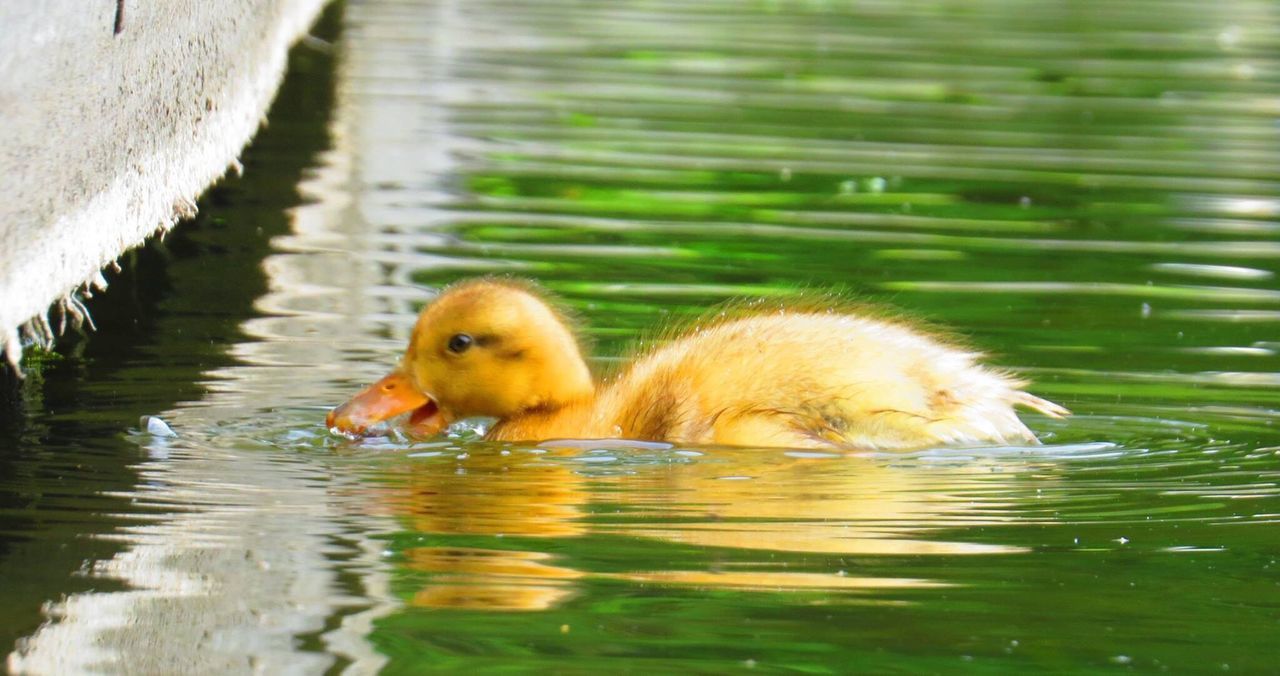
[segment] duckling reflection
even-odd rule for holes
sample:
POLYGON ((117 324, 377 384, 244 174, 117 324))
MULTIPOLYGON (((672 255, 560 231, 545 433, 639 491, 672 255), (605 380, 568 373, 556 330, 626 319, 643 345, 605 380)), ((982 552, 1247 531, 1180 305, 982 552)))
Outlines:
POLYGON ((539 461, 538 455, 523 451, 516 455, 502 455, 495 445, 472 452, 452 462, 439 458, 403 466, 404 485, 385 498, 385 505, 417 532, 486 535, 505 537, 564 538, 583 536, 588 528, 580 521, 581 509, 589 500, 584 477, 559 464, 539 461))
POLYGON ((608 578, 655 584, 679 584, 768 591, 829 590, 836 593, 940 586, 936 580, 859 576, 837 566, 826 572, 778 570, 776 553, 848 555, 996 555, 1025 551, 1017 547, 930 539, 927 534, 938 529, 998 523, 1013 472, 993 472, 990 464, 972 463, 944 465, 869 457, 809 454, 798 458, 780 451, 743 448, 709 448, 692 453, 670 449, 632 448, 601 442, 616 461, 612 466, 592 461, 602 457, 591 444, 552 448, 486 446, 459 460, 432 458, 400 468, 388 480, 387 493, 378 498, 412 530, 441 541, 403 551, 406 571, 425 575, 426 583, 410 600, 415 606, 509 611, 550 609, 572 597, 585 577, 608 578), (606 574, 583 570, 535 544, 539 538, 582 538, 595 536, 625 536, 718 550, 770 552, 768 556, 711 569, 641 569, 606 574), (492 536, 492 544, 475 542, 475 536, 492 536))
POLYGON ((553 607, 573 596, 571 581, 583 576, 582 572, 551 564, 552 556, 539 552, 474 548, 420 547, 406 551, 407 565, 412 571, 433 574, 432 582, 418 591, 411 599, 411 605, 420 607, 501 610, 541 610, 553 607))
POLYGON ((520 450, 520 457, 505 455, 494 445, 471 453, 465 460, 449 462, 442 458, 402 465, 393 472, 392 485, 376 497, 379 504, 398 517, 416 533, 450 536, 492 536, 494 547, 434 545, 415 547, 403 552, 406 569, 429 576, 430 581, 411 598, 410 604, 421 607, 502 610, 540 610, 553 607, 573 596, 573 583, 585 573, 558 564, 550 554, 501 547, 506 542, 527 544, 529 538, 572 538, 587 535, 588 527, 581 521, 583 508, 590 500, 584 478, 567 466, 540 461, 537 455, 520 450))
POLYGON ((976 499, 977 494, 990 492, 1000 475, 992 473, 989 465, 973 464, 931 467, 857 456, 829 456, 777 453, 762 454, 756 449, 724 448, 707 453, 710 461, 689 463, 663 477, 644 477, 633 484, 661 481, 665 494, 675 499, 632 514, 629 522, 598 526, 597 531, 655 538, 702 546, 835 554, 904 555, 936 554, 945 555, 1012 553, 1022 549, 996 545, 923 539, 912 536, 943 528, 993 522, 998 518, 987 512, 1007 504, 999 500, 976 499))

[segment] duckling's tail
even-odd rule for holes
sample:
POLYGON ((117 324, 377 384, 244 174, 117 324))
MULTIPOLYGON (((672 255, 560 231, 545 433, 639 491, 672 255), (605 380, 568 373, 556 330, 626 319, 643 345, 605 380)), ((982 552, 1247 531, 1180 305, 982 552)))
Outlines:
POLYGON ((1021 405, 1034 410, 1044 415, 1054 418, 1060 418, 1071 415, 1071 411, 1062 406, 1052 402, 1023 391, 1019 391, 1015 395, 1013 402, 1017 405, 1021 405))

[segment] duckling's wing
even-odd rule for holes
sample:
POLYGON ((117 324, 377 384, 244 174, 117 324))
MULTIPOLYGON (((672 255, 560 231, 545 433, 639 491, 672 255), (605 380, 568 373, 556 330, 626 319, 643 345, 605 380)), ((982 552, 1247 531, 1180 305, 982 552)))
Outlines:
POLYGON ((791 412, 775 410, 751 410, 718 415, 700 441, 726 445, 815 449, 836 449, 846 447, 845 441, 838 431, 811 418, 806 418, 791 412))

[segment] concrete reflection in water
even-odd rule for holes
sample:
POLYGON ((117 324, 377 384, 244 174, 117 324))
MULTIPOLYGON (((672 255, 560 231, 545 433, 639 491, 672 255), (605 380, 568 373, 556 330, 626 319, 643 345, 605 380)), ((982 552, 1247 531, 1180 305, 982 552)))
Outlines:
MULTIPOLYGON (((51 610, 56 620, 25 641, 9 659, 10 670, 49 673, 79 673, 104 670, 149 673, 224 673, 255 669, 274 672, 298 668, 320 672, 333 662, 331 655, 297 652, 296 636, 322 632, 330 650, 360 665, 377 665, 381 660, 363 641, 381 593, 377 567, 380 549, 361 534, 387 528, 375 518, 350 515, 324 498, 329 480, 320 466, 250 448, 221 448, 205 443, 157 441, 148 446, 154 457, 139 468, 143 484, 131 498, 154 510, 156 517, 116 535, 129 548, 113 559, 97 563, 89 574, 125 582, 129 591, 77 593, 51 610), (341 598, 339 575, 330 558, 342 551, 349 570, 361 570, 365 599, 341 598), (344 620, 330 631, 325 627, 333 616, 344 620)), ((178 430, 216 428, 217 420, 242 416, 245 409, 219 407, 214 400, 209 407, 174 412, 170 420, 178 430)))

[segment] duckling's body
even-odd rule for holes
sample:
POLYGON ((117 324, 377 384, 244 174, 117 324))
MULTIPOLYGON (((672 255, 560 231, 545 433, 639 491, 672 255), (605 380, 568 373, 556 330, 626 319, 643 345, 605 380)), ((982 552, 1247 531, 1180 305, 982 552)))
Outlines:
MULTIPOLYGON (((421 393, 428 410, 415 421, 430 433, 463 416, 488 415, 499 418, 488 437, 500 440, 541 440, 557 438, 624 438, 685 443, 821 448, 906 449, 949 444, 1036 443, 1036 438, 1014 413, 1014 405, 1024 405, 1056 418, 1067 410, 1022 391, 1023 382, 977 364, 978 355, 902 323, 846 313, 779 309, 707 323, 643 355, 604 386, 593 385, 565 320, 528 287, 503 281, 480 280, 448 290, 423 312, 404 362, 390 378, 421 393), (466 335, 472 342, 461 354, 448 349, 466 335)), ((347 431, 361 432, 368 422, 348 410, 377 385, 330 415, 330 424, 347 431)))
POLYGON ((779 311, 771 314, 740 318, 697 330, 644 355, 592 397, 549 411, 535 411, 498 422, 489 433, 494 439, 521 440, 556 438, 623 438, 701 444, 898 449, 940 444, 1035 443, 1035 437, 1013 412, 1013 405, 1022 403, 1050 414, 1062 414, 1061 408, 1020 391, 1021 382, 975 364, 975 354, 953 348, 898 324, 854 316, 779 311))

